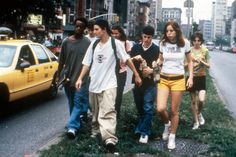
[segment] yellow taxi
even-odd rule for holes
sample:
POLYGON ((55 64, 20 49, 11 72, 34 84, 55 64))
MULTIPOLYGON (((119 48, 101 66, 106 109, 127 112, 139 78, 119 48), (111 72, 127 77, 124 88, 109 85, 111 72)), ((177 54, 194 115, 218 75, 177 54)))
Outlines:
POLYGON ((58 61, 56 56, 47 48, 41 44, 33 42, 29 40, 0 40, 0 104, 3 105, 18 99, 40 92, 45 91, 50 98, 54 98, 57 94, 56 75, 58 67, 58 61))

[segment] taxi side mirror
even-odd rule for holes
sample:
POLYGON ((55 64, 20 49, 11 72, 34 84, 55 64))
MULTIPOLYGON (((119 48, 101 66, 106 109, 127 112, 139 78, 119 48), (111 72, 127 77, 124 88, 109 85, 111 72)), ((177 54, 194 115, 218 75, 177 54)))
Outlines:
POLYGON ((20 71, 24 71, 24 69, 30 67, 31 65, 29 62, 23 59, 20 59, 18 64, 17 69, 22 70, 20 71))
POLYGON ((24 62, 20 63, 20 67, 19 65, 20 69, 24 69, 30 67, 31 64, 27 61, 22 61, 24 62))

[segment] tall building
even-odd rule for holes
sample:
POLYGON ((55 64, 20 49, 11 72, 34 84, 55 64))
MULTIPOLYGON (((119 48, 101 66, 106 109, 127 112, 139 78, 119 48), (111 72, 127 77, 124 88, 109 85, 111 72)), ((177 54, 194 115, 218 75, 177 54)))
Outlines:
POLYGON ((199 20, 199 24, 198 29, 203 33, 203 37, 206 43, 206 41, 212 41, 211 35, 212 33, 212 28, 211 30, 212 24, 213 23, 209 20, 199 20))
POLYGON ((181 18, 182 10, 179 8, 162 8, 162 18, 163 22, 167 22, 171 20, 172 20, 176 21, 180 26, 181 22, 181 18))
POLYGON ((161 21, 162 17, 162 0, 156 0, 156 16, 157 22, 161 21))
POLYGON ((149 20, 149 25, 153 26, 155 30, 155 36, 157 33, 157 26, 159 21, 161 21, 162 17, 162 0, 153 0, 150 5, 150 9, 149 20))
POLYGON ((216 39, 215 38, 218 36, 222 37, 223 36, 226 34, 226 26, 227 10, 227 0, 217 0, 214 2, 212 2, 212 31, 213 29, 212 38, 216 39))
POLYGON ((144 26, 148 25, 149 19, 150 19, 149 14, 150 16, 150 8, 151 0, 138 0, 138 3, 136 13, 137 14, 136 18, 135 27, 136 35, 141 34, 142 30, 144 26))
POLYGON ((150 9, 149 20, 148 25, 152 25, 150 26, 154 27, 155 31, 155 35, 156 34, 157 24, 157 19, 156 14, 157 10, 156 5, 157 7, 157 2, 156 1, 152 1, 150 5, 150 9))
POLYGON ((127 11, 127 32, 126 32, 129 37, 134 37, 135 35, 135 19, 136 15, 137 1, 135 0, 128 0, 127 11))

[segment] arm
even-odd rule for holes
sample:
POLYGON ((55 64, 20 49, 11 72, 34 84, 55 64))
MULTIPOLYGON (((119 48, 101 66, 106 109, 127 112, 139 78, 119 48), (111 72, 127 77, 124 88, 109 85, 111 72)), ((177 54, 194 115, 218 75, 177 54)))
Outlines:
POLYGON ((142 81, 133 63, 131 59, 129 58, 126 63, 127 63, 127 64, 131 70, 132 70, 135 77, 135 81, 138 86, 141 86, 142 85, 142 81))
POLYGON ((205 61, 201 59, 200 62, 205 66, 208 68, 210 68, 210 64, 208 59, 205 63, 205 61))
POLYGON ((186 54, 187 61, 188 63, 189 77, 186 84, 187 88, 188 88, 192 87, 193 83, 193 65, 191 53, 187 53, 189 54, 186 54))
POLYGON ((84 77, 87 73, 89 70, 89 66, 85 65, 83 65, 81 72, 76 82, 75 86, 79 91, 80 87, 81 89, 82 81, 84 77))
POLYGON ((163 55, 164 54, 160 53, 158 58, 157 61, 153 61, 152 66, 153 68, 159 66, 161 66, 162 65, 164 60, 163 55))

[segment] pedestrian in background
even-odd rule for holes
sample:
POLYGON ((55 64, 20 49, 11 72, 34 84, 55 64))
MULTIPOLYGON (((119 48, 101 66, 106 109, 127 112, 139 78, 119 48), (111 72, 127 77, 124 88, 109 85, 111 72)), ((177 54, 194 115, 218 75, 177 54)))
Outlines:
POLYGON ((89 98, 91 106, 93 118, 92 119, 92 137, 96 136, 99 133, 101 133, 102 140, 105 144, 108 151, 112 153, 115 151, 115 145, 117 144, 118 140, 115 134, 117 121, 116 117, 115 102, 117 90, 116 65, 116 54, 118 58, 127 63, 127 65, 131 68, 135 75, 135 79, 137 84, 142 84, 141 80, 131 60, 125 50, 124 45, 121 41, 111 38, 111 31, 108 22, 105 20, 100 19, 95 22, 94 28, 94 32, 99 39, 92 43, 89 47, 83 60, 83 66, 82 71, 76 83, 77 89, 80 89, 83 81, 82 81, 86 73, 89 71, 90 80, 89 91, 89 98), (115 52, 113 48, 112 43, 113 41, 116 47, 116 52, 115 52), (95 48, 94 46, 95 42, 98 42, 95 48), (90 71, 88 70, 90 66, 90 71))
POLYGON ((87 113, 88 108, 89 104, 88 95, 88 82, 86 81, 87 77, 84 78, 83 84, 80 89, 81 90, 76 90, 75 83, 80 73, 82 66, 82 60, 90 43, 89 39, 86 37, 84 37, 84 31, 87 26, 87 21, 84 17, 80 17, 74 20, 74 34, 66 38, 63 42, 61 46, 61 50, 59 58, 59 62, 58 73, 59 80, 63 79, 64 90, 68 100, 70 116, 67 125, 67 135, 71 138, 75 138, 77 132, 81 127, 81 121, 80 117, 83 113, 87 113))
POLYGON ((156 45, 152 43, 152 41, 154 34, 154 28, 150 26, 145 26, 142 32, 142 42, 133 46, 131 50, 130 55, 132 58, 134 64, 141 77, 142 81, 143 82, 141 86, 135 85, 133 89, 133 93, 134 99, 139 115, 139 121, 137 127, 136 125, 135 133, 140 135, 140 137, 139 142, 142 143, 146 144, 148 141, 149 136, 151 133, 151 127, 154 110, 154 104, 156 96, 156 85, 154 81, 152 63, 158 59, 159 55, 159 47, 156 45))
POLYGON ((198 129, 200 125, 204 125, 205 121, 203 116, 201 112, 205 101, 206 95, 206 68, 210 68, 210 64, 209 60, 210 58, 209 53, 207 48, 203 46, 202 45, 204 41, 202 33, 198 32, 197 32, 195 33, 194 33, 191 39, 191 40, 193 47, 192 46, 191 51, 193 62, 193 85, 194 86, 187 90, 190 92, 190 93, 192 105, 193 118, 194 118, 193 130, 198 129))
POLYGON ((178 127, 179 119, 179 109, 183 93, 186 89, 191 87, 193 83, 193 72, 192 61, 190 51, 190 43, 188 40, 184 39, 180 28, 177 22, 171 21, 165 25, 162 39, 160 45, 160 54, 159 58, 157 62, 160 66, 162 66, 160 78, 160 83, 158 84, 157 103, 157 110, 165 124, 164 131, 162 135, 163 140, 168 140, 168 149, 176 149, 175 139, 176 133, 178 127), (186 55, 186 57, 188 62, 189 76, 185 87, 185 78, 184 61, 186 55), (169 96, 171 97, 171 118, 167 111, 167 104, 169 96))
POLYGON ((94 31, 94 27, 95 21, 94 20, 90 20, 89 22, 88 20, 88 28, 87 26, 88 34, 86 36, 91 42, 97 39, 95 34, 94 31))
MULTIPOLYGON (((126 81, 127 75, 127 70, 126 63, 122 61, 120 61, 120 68, 119 72, 117 76, 118 81, 117 88, 117 94, 116 99, 115 108, 117 112, 117 118, 121 117, 120 116, 120 110, 122 102, 123 93, 126 81)), ((124 45, 125 49, 127 53, 130 52, 131 48, 131 46, 128 41, 125 33, 122 27, 118 25, 115 25, 111 27, 112 32, 112 36, 117 39, 121 41, 124 45)))

